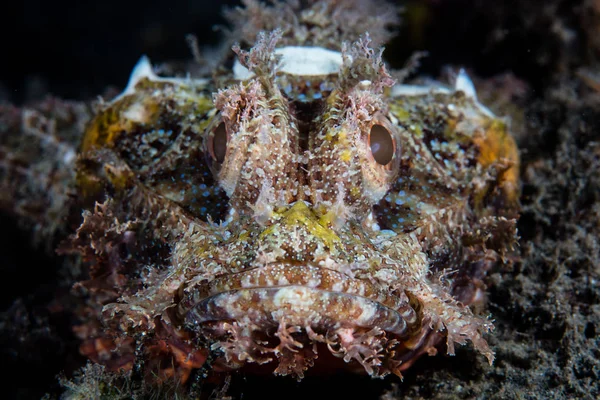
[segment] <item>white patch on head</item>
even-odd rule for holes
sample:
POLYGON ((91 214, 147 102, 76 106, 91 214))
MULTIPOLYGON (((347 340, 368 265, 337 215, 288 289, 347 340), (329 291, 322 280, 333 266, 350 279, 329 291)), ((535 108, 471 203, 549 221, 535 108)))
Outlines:
POLYGON ((158 79, 158 76, 154 72, 151 65, 149 58, 147 56, 143 55, 134 67, 131 74, 126 88, 122 95, 127 94, 133 93, 134 89, 136 85, 141 79, 146 78, 153 80, 158 79))
POLYGON ((439 83, 433 83, 429 85, 417 85, 397 84, 392 87, 391 97, 408 96, 422 96, 430 93, 439 94, 450 94, 454 91, 463 91, 467 97, 477 99, 475 88, 472 81, 463 69, 461 69, 456 79, 453 90, 444 86, 439 83))
POLYGON ((393 86, 391 90, 391 97, 412 96, 422 96, 431 93, 451 94, 450 90, 442 86, 429 86, 411 85, 407 85, 399 84, 393 86))
POLYGON ((476 91, 474 85, 472 81, 467 74, 464 69, 461 68, 457 76, 455 83, 455 91, 462 91, 466 96, 471 98, 477 101, 477 96, 476 91))
POLYGON ((185 84, 185 83, 197 85, 205 85, 209 81, 206 79, 176 78, 166 78, 160 77, 154 73, 149 58, 145 55, 143 55, 134 67, 130 76, 127 86, 123 92, 112 100, 112 102, 117 101, 123 97, 134 93, 136 85, 143 79, 146 78, 151 81, 162 82, 168 82, 176 84, 185 84))
POLYGON ((488 117, 495 118, 494 113, 478 101, 474 84, 465 71, 461 69, 457 76, 453 90, 443 86, 441 84, 427 85, 404 85, 402 84, 394 85, 391 90, 391 97, 398 97, 423 96, 429 94, 450 94, 453 92, 462 91, 467 97, 472 99, 479 110, 488 117))
POLYGON ((481 112, 486 115, 492 118, 496 118, 493 112, 483 105, 478 101, 475 87, 472 81, 464 69, 461 68, 457 76, 455 83, 455 91, 461 91, 468 97, 473 99, 476 105, 481 112))
MULTIPOLYGON (((291 75, 304 76, 320 76, 324 75, 335 74, 339 72, 343 64, 342 53, 319 47, 287 46, 275 50, 275 54, 281 57, 278 71, 291 75)), ((245 67, 236 59, 233 68, 234 79, 241 80, 245 80, 251 78, 254 74, 245 67)))

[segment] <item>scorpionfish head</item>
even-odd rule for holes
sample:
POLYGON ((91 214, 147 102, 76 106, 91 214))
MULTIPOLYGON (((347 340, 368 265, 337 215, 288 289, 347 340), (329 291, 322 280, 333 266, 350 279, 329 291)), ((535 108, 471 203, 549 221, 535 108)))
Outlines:
POLYGON ((382 50, 372 48, 368 35, 336 51, 316 46, 280 46, 281 31, 260 34, 254 47, 246 50, 236 47, 233 69, 208 80, 156 77, 145 58, 137 67, 125 92, 102 109, 88 127, 79 160, 78 183, 83 199, 105 200, 86 215, 74 241, 81 249, 99 246, 93 233, 102 226, 105 241, 119 242, 120 253, 82 251, 94 265, 91 273, 95 286, 100 279, 112 290, 99 301, 98 318, 131 338, 119 351, 126 354, 143 330, 147 356, 168 358, 183 381, 209 357, 217 369, 253 368, 263 364, 274 373, 302 377, 310 367, 346 366, 376 376, 402 372, 424 353, 434 354, 441 345, 452 355, 455 343, 469 341, 492 362, 493 354, 482 335, 493 328, 490 321, 474 314, 469 306, 480 306, 485 298, 484 273, 514 245, 518 190, 518 153, 504 122, 479 103, 470 80, 462 70, 451 88, 437 83, 426 86, 396 84, 381 58, 382 50))

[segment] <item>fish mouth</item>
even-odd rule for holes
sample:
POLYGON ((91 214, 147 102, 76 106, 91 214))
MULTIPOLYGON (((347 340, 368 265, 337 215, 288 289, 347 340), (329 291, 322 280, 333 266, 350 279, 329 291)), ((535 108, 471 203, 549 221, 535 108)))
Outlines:
POLYGON ((291 371, 279 370, 281 374, 291 373, 301 377, 304 370, 313 364, 303 365, 297 356, 301 348, 303 362, 307 351, 320 343, 326 344, 330 351, 348 362, 353 358, 359 361, 369 373, 379 375, 373 368, 381 365, 381 358, 386 357, 384 348, 391 343, 405 342, 422 329, 418 308, 404 291, 395 291, 362 279, 357 279, 338 271, 313 265, 295 265, 287 263, 274 263, 268 265, 218 277, 209 282, 199 283, 186 289, 178 307, 178 314, 187 327, 215 341, 213 348, 224 350, 226 360, 239 366, 247 362, 265 363, 279 358, 280 364, 291 364, 281 358, 292 357, 297 368, 291 371), (353 351, 352 357, 346 357, 353 351))

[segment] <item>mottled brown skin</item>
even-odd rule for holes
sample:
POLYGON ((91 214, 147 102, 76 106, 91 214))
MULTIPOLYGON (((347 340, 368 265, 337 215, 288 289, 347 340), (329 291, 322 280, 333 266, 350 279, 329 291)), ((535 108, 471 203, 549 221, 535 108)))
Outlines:
POLYGON ((432 88, 418 93, 395 95, 395 87, 378 51, 371 48, 367 37, 343 49, 344 61, 339 72, 318 78, 328 83, 321 95, 314 96, 315 84, 304 84, 302 77, 280 73, 275 52, 281 32, 261 35, 252 50, 233 49, 252 76, 241 82, 219 76, 219 88, 209 81, 161 80, 152 76, 140 77, 126 93, 100 111, 87 127, 78 164, 77 181, 84 204, 100 203, 84 214, 84 221, 72 240, 71 251, 79 252, 90 265, 92 279, 81 284, 90 298, 79 331, 84 355, 113 369, 131 368, 161 382, 173 378, 185 384, 192 371, 208 366, 219 372, 267 364, 270 372, 302 378, 326 351, 355 371, 357 366, 372 376, 399 375, 424 353, 435 354, 443 338, 449 354, 468 340, 492 363, 493 354, 482 335, 494 327, 488 319, 474 315, 468 305, 484 305, 486 271, 514 246, 518 194, 518 154, 505 125, 461 90, 432 88), (374 127, 390 147, 382 165, 369 136, 374 127), (314 98, 298 100, 309 87, 314 98), (297 83, 283 92, 281 84, 297 83))
POLYGON ((89 279, 75 286, 82 303, 76 307, 80 322, 75 328, 84 355, 111 370, 130 370, 149 384, 173 383, 181 385, 208 372, 229 372, 240 368, 303 378, 303 374, 342 366, 374 376, 399 375, 423 354, 454 353, 454 345, 469 342, 492 363, 494 355, 483 336, 494 327, 489 319, 478 314, 484 309, 486 272, 509 255, 515 243, 519 192, 519 153, 506 125, 478 102, 469 80, 459 73, 456 86, 409 87, 395 84, 376 47, 390 36, 391 10, 378 1, 375 8, 359 1, 313 1, 302 10, 285 2, 266 7, 248 0, 245 8, 229 14, 239 19, 233 33, 241 44, 228 53, 249 71, 242 80, 222 67, 206 80, 159 78, 142 62, 124 94, 100 106, 87 126, 76 157, 75 143, 90 110, 61 104, 65 112, 51 120, 54 108, 51 100, 37 111, 0 108, 0 201, 0 206, 28 220, 43 239, 58 236, 84 209, 80 226, 59 251, 80 255, 89 271, 89 279), (342 52, 339 68, 310 75, 284 72, 276 51, 291 45, 318 46, 342 52), (364 31, 374 21, 382 22, 372 29, 373 45, 364 31), (31 147, 24 146, 19 131, 31 139, 31 147))

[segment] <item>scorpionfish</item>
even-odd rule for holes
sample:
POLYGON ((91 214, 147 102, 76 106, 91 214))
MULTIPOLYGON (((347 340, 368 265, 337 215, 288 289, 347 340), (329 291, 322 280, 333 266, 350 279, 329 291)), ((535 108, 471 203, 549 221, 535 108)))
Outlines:
POLYGON ((383 61, 381 45, 391 37, 391 27, 397 19, 394 9, 379 1, 318 1, 263 4, 249 0, 227 14, 233 25, 223 62, 204 77, 167 77, 156 74, 146 56, 137 64, 123 93, 101 106, 85 125, 77 156, 62 157, 72 166, 78 204, 84 209, 80 225, 61 251, 78 253, 89 270, 89 279, 76 285, 86 297, 76 329, 84 356, 111 369, 138 370, 151 380, 187 382, 194 371, 210 366, 211 371, 253 370, 302 378, 308 372, 345 368, 377 377, 401 373, 423 354, 454 353, 455 345, 469 343, 492 363, 494 354, 483 336, 494 327, 489 317, 479 315, 485 303, 485 275, 515 246, 519 190, 519 155, 506 123, 478 101, 472 80, 461 69, 452 83, 403 84, 383 61))

